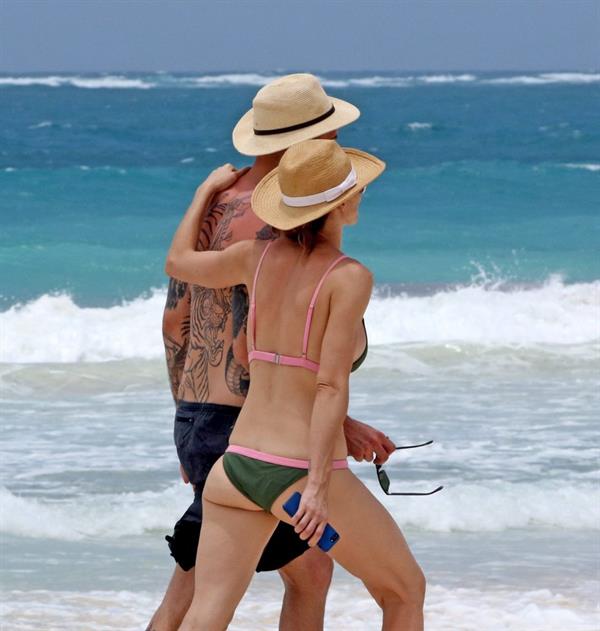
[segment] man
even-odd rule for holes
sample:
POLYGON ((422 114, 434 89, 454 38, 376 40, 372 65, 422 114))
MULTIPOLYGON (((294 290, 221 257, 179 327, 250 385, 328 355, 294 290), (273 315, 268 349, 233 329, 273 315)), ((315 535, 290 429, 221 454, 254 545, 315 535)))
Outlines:
MULTIPOLYGON (((194 566, 202 516, 201 494, 209 470, 226 449, 229 435, 248 389, 249 381, 245 334, 248 300, 245 287, 217 290, 191 286, 171 278, 163 322, 163 334, 172 393, 177 405, 175 439, 183 480, 194 485, 194 501, 176 525, 173 536, 167 538, 177 565, 166 593, 148 628, 154 631, 177 629, 191 602, 194 586, 194 566)), ((254 156, 256 160, 250 169, 240 171, 240 178, 214 198, 200 233, 198 248, 219 250, 243 239, 272 239, 278 236, 254 215, 250 206, 251 193, 260 180, 277 165, 285 149, 299 141, 315 137, 336 138, 338 129, 358 119, 359 111, 352 104, 327 96, 314 75, 298 74, 275 80, 257 93, 251 110, 239 121, 233 133, 234 147, 243 154, 254 156)), ((256 571, 278 569, 284 582, 285 592, 280 621, 281 631, 322 629, 326 595, 332 575, 332 560, 317 549, 310 549, 287 524, 280 523, 264 552, 256 571)), ((349 418, 344 422, 349 453, 358 460, 372 460, 374 451, 378 462, 384 462, 395 446, 380 432, 349 418)))

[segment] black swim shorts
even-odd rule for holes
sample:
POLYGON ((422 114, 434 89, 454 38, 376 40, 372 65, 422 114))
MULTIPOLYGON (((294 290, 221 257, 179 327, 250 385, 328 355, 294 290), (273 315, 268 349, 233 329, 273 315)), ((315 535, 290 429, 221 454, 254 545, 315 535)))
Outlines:
MULTIPOLYGON (((175 525, 173 535, 166 537, 172 555, 183 570, 187 571, 194 567, 202 520, 202 506, 201 497, 208 474, 213 465, 226 450, 230 435, 240 410, 239 407, 209 403, 183 402, 178 403, 175 419, 174 438, 179 460, 195 489, 193 502, 175 525)), ((280 522, 264 550, 256 571, 268 571, 281 568, 308 550, 308 544, 299 538, 290 525, 280 522)))

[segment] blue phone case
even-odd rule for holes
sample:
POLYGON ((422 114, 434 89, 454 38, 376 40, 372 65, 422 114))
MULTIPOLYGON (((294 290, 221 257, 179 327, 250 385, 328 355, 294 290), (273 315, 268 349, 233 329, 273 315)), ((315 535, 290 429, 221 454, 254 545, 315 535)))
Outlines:
MULTIPOLYGON (((325 552, 329 551, 333 546, 339 540, 340 536, 334 528, 328 523, 327 524, 323 533, 317 544, 319 548, 325 552)), ((293 517, 298 510, 301 498, 300 492, 296 492, 283 504, 283 508, 290 517, 293 517)))

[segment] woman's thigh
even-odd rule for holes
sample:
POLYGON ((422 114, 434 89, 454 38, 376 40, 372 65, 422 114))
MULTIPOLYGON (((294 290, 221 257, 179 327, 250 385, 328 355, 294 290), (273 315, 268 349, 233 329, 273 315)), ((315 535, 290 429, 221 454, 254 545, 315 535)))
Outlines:
POLYGON ((227 596, 228 604, 235 606, 243 594, 253 575, 264 548, 279 522, 274 516, 263 511, 251 511, 241 508, 226 506, 203 500, 203 520, 195 567, 196 585, 204 599, 209 593, 220 594, 216 599, 227 596))
POLYGON ((203 509, 203 518, 196 560, 196 589, 202 589, 203 599, 210 592, 230 594, 234 602, 241 597, 253 574, 263 550, 278 522, 276 518, 265 512, 235 488, 224 471, 221 457, 211 469, 202 495, 203 509))
MULTIPOLYGON (((412 585, 421 580, 421 571, 408 546, 399 528, 389 513, 357 477, 348 470, 332 471, 330 482, 328 499, 329 523, 338 531, 340 538, 329 553, 332 557, 350 572, 361 579, 370 587, 377 587, 399 591, 410 590, 412 585)), ((290 519, 281 508, 283 503, 297 490, 301 492, 306 484, 306 477, 287 489, 273 504, 272 511, 277 518, 289 523, 290 519)))

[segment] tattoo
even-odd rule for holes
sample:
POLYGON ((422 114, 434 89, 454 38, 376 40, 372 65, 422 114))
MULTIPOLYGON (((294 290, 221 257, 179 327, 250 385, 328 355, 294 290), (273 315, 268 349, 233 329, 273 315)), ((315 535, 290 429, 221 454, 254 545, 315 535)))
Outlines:
POLYGON ((177 401, 177 396, 181 377, 185 363, 187 352, 187 343, 180 344, 172 337, 165 333, 163 338, 165 349, 169 380, 174 400, 177 401))
POLYGON ((170 278, 168 288, 167 298, 166 305, 166 309, 171 309, 171 310, 176 308, 180 300, 184 297, 187 290, 188 284, 173 278, 170 278))
POLYGON ((207 216, 202 225, 198 238, 198 249, 203 250, 211 249, 211 235, 213 235, 222 219, 226 209, 227 204, 220 202, 215 202, 209 211, 207 216))
MULTIPOLYGON (((232 289, 210 289, 193 284, 191 291, 190 319, 187 324, 190 335, 188 358, 183 373, 183 388, 192 394, 196 401, 207 401, 210 395, 208 373, 209 367, 217 368, 222 362, 225 352, 224 334, 228 319, 232 312, 232 289)), ((217 202, 212 206, 200 232, 198 243, 199 249, 222 250, 232 238, 231 221, 243 215, 249 207, 247 200, 235 198, 228 202, 217 202)), ((234 359, 231 363, 226 360, 226 382, 235 394, 239 395, 242 381, 238 363, 234 359)))
POLYGON ((250 380, 248 370, 234 359, 233 344, 229 349, 227 354, 225 370, 225 378, 227 386, 231 392, 239 396, 246 397, 248 392, 250 380))
POLYGON ((239 285, 232 288, 232 324, 233 342, 228 351, 226 359, 225 370, 225 381, 230 391, 236 395, 246 397, 249 386, 249 374, 247 368, 236 360, 233 349, 235 341, 241 333, 245 336, 247 331, 248 305, 249 301, 247 289, 244 285, 239 285))
POLYGON ((244 285, 238 285, 232 288, 232 301, 233 323, 233 338, 235 339, 243 329, 243 333, 246 334, 249 305, 249 298, 246 286, 244 285))
POLYGON ((222 338, 228 318, 231 312, 231 301, 230 296, 231 290, 225 289, 214 290, 194 285, 192 292, 189 352, 194 359, 186 362, 183 374, 184 388, 192 391, 197 401, 206 401, 209 396, 208 366, 217 367, 223 359, 224 342, 222 338))
POLYGON ((256 232, 256 240, 272 240, 279 237, 279 233, 280 232, 268 225, 266 225, 260 230, 256 232))

